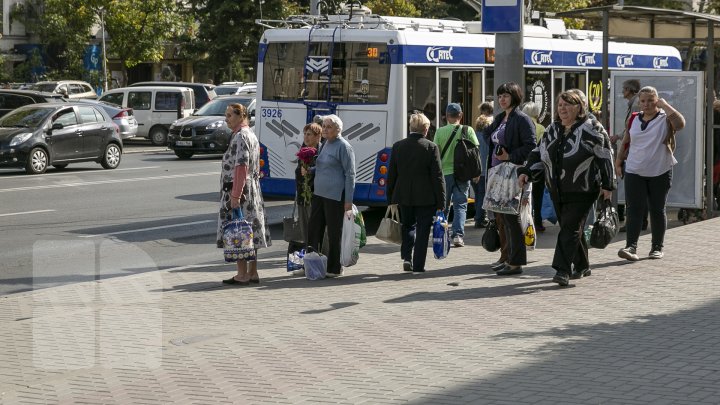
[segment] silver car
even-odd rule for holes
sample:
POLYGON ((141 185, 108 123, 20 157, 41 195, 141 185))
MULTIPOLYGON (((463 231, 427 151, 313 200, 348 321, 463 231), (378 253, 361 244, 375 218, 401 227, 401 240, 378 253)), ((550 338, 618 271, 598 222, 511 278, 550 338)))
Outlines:
POLYGON ((119 127, 120 135, 123 140, 137 136, 138 127, 138 123, 133 114, 133 110, 130 108, 125 108, 106 102, 94 100, 75 100, 78 102, 92 104, 101 108, 106 111, 116 125, 119 127))

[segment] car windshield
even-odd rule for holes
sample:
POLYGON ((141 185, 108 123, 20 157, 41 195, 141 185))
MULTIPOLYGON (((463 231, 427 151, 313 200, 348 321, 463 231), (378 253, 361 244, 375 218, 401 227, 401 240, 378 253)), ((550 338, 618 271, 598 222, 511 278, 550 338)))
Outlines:
POLYGON ((34 84, 32 87, 33 90, 44 92, 54 92, 56 85, 55 83, 42 83, 38 84, 34 84))
POLYGON ((49 115, 55 110, 55 108, 49 107, 34 107, 24 108, 20 108, 12 111, 0 119, 0 127, 20 127, 37 128, 45 119, 49 115))
POLYGON ((215 99, 209 102, 197 111, 194 115, 203 116, 224 116, 228 105, 235 103, 239 103, 247 107, 252 102, 252 98, 228 98, 226 99, 215 99))
POLYGON ((239 87, 240 86, 230 86, 226 87, 224 86, 222 87, 217 87, 214 89, 216 94, 219 96, 222 95, 226 95, 235 94, 235 93, 239 87))

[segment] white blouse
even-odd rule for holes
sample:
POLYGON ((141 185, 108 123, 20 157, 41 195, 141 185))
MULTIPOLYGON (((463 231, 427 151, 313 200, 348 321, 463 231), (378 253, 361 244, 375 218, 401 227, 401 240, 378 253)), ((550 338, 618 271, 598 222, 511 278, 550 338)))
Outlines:
POLYGON ((645 177, 656 177, 670 170, 677 161, 664 142, 667 135, 667 115, 662 109, 653 120, 649 121, 645 129, 642 128, 642 121, 639 114, 632 122, 629 130, 631 142, 628 157, 626 161, 626 172, 645 177))

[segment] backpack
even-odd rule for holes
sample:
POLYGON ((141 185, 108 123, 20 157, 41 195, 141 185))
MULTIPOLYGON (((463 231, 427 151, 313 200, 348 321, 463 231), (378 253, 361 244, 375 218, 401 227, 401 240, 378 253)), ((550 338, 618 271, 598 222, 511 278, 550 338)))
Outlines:
MULTIPOLYGON (((454 165, 453 163, 454 178, 458 181, 462 182, 470 180, 481 175, 481 163, 479 147, 470 140, 467 135, 467 126, 462 125, 461 138, 457 140, 457 144, 454 153, 454 165)), ((456 127, 441 153, 441 161, 454 138, 459 127, 456 127)))

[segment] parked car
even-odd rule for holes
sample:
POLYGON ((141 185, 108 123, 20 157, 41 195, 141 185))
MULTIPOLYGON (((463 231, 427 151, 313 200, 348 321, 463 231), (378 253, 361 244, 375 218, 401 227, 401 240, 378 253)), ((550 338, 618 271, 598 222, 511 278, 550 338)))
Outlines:
POLYGON ((225 95, 235 95, 245 93, 256 92, 257 88, 257 83, 244 83, 242 84, 224 84, 217 86, 214 90, 218 96, 225 95))
POLYGON ((204 83, 181 82, 159 81, 150 81, 146 82, 140 82, 130 85, 130 87, 143 86, 177 86, 190 88, 194 91, 195 99, 195 103, 194 101, 195 108, 199 108, 217 96, 214 90, 215 86, 210 84, 204 83))
POLYGON ((131 108, 138 125, 136 136, 149 138, 152 144, 165 146, 167 142, 168 129, 173 122, 180 118, 189 116, 195 111, 194 102, 194 94, 192 89, 183 87, 146 86, 148 87, 128 87, 110 90, 104 93, 99 100, 127 108, 131 108))
POLYGON ((247 95, 243 96, 222 96, 215 98, 189 117, 178 120, 171 125, 168 140, 168 147, 173 150, 179 159, 189 159, 195 154, 223 154, 229 145, 231 131, 225 121, 225 114, 228 104, 239 103, 247 107, 250 118, 250 125, 254 125, 256 100, 254 95, 247 95))
POLYGON ((132 108, 126 108, 113 104, 98 100, 77 100, 80 102, 97 106, 104 109, 112 119, 115 124, 119 127, 120 135, 123 140, 134 137, 137 135, 139 125, 136 119, 132 108))
POLYGON ((44 81, 33 84, 32 89, 38 91, 60 94, 70 99, 97 99, 97 94, 90 84, 84 81, 70 80, 61 80, 59 81, 44 81))
POLYGON ((48 102, 60 102, 64 103, 66 101, 60 94, 34 91, 30 90, 4 90, 0 90, 0 117, 17 108, 25 105, 48 102))
POLYGON ((114 169, 119 166, 122 155, 122 141, 117 127, 112 121, 111 117, 101 108, 83 103, 70 102, 65 104, 55 103, 43 103, 24 106, 16 109, 0 118, 0 166, 24 167, 28 174, 40 174, 45 172, 50 164, 61 170, 71 163, 94 161, 100 163, 104 169, 114 169))

